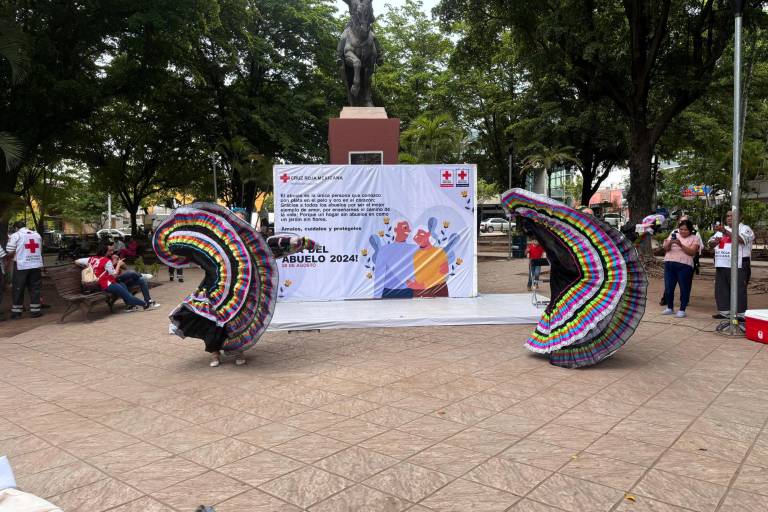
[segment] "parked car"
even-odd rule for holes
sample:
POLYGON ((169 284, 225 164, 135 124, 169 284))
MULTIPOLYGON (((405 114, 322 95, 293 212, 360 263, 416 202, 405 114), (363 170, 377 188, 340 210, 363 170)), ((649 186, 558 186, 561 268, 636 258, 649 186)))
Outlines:
POLYGON ((623 217, 618 213, 605 213, 603 219, 605 223, 612 227, 616 229, 620 229, 624 222, 623 217))
POLYGON ((515 228, 515 224, 503 218, 490 218, 485 220, 480 223, 480 228, 481 232, 485 232, 490 233, 497 231, 505 232, 515 228))
POLYGON ((127 235, 123 232, 117 229, 105 229, 107 228, 97 231, 96 235, 99 240, 106 237, 114 239, 124 239, 127 235))

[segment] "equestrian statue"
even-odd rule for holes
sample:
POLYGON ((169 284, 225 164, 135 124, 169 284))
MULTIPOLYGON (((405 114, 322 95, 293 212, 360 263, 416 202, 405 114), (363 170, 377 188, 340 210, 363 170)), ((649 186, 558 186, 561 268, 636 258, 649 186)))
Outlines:
POLYGON ((347 91, 349 106, 374 107, 371 96, 371 81, 375 65, 382 65, 382 53, 381 48, 372 29, 374 18, 372 4, 372 0, 344 0, 349 7, 351 18, 345 27, 340 39, 337 50, 337 61, 340 66, 343 80, 347 91))

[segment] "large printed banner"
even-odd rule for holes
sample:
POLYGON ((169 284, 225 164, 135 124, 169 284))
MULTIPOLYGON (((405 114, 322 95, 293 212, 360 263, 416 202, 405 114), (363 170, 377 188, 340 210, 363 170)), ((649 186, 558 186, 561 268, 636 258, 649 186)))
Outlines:
POLYGON ((315 251, 286 257, 280 261, 279 300, 330 300, 384 298, 471 297, 477 295, 475 210, 476 206, 476 165, 394 165, 300 166, 280 165, 274 167, 275 211, 275 232, 288 232, 312 238, 319 245, 315 251))

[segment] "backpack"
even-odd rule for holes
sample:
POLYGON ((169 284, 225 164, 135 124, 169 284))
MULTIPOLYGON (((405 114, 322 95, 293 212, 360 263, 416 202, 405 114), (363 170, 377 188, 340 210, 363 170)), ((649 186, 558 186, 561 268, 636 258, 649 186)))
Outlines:
POLYGON ((91 262, 90 258, 88 265, 82 270, 81 275, 81 279, 83 290, 84 292, 88 293, 96 291, 100 291, 99 278, 96 274, 91 262))

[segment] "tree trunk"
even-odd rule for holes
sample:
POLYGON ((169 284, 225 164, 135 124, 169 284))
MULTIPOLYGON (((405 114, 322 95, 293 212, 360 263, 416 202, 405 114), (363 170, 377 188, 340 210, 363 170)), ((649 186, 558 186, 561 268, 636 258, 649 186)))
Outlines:
POLYGON ((631 141, 631 153, 629 161, 630 175, 630 183, 628 197, 630 222, 637 224, 647 215, 652 213, 652 206, 653 192, 655 185, 652 181, 651 159, 653 151, 653 146, 650 140, 650 134, 645 130, 634 129, 630 135, 631 141))
POLYGON ((137 202, 137 204, 127 204, 126 207, 129 213, 131 226, 131 234, 132 238, 136 238, 138 234, 137 219, 137 213, 140 206, 137 202))

